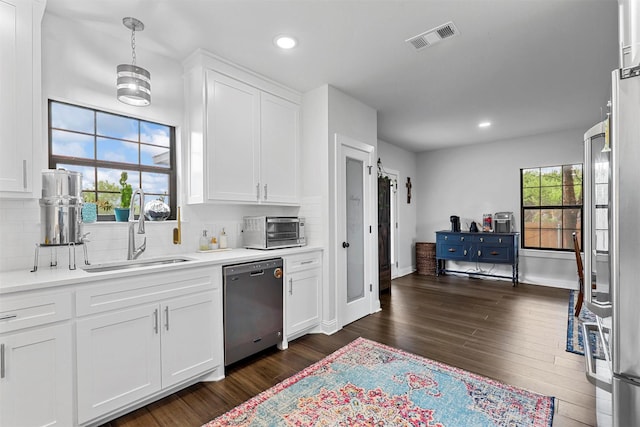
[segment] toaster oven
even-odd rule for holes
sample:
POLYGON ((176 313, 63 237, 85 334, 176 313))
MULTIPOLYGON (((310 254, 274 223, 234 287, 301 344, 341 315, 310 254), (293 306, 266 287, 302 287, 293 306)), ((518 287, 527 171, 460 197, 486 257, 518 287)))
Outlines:
POLYGON ((244 217, 243 238, 244 247, 254 249, 272 249, 301 246, 306 245, 305 230, 305 218, 297 217, 269 216, 253 216, 251 217, 244 217))

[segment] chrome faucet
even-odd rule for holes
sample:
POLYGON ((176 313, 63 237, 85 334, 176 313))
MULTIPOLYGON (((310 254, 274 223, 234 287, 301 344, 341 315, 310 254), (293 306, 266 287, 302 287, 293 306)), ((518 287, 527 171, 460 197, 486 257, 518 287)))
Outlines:
POLYGON ((145 234, 144 221, 144 193, 142 189, 136 189, 133 193, 131 197, 130 209, 128 221, 128 253, 127 260, 133 260, 140 256, 146 249, 146 236, 140 247, 136 248, 134 230, 135 223, 134 208, 136 194, 139 194, 140 206, 140 211, 138 223, 138 229, 137 234, 145 234))

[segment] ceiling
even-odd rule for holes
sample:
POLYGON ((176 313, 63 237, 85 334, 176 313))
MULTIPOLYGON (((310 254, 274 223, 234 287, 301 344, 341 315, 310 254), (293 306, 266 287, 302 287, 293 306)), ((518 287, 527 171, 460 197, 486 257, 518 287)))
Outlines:
MULTIPOLYGON (((393 0, 229 0, 48 0, 46 12, 91 24, 92 29, 127 39, 129 35, 120 22, 124 16, 133 16, 144 22, 146 29, 136 37, 137 45, 181 62, 197 48, 202 48, 302 92, 329 84, 354 97, 378 111, 378 139, 415 152, 502 140, 568 129, 588 128, 601 118, 601 109, 609 98, 609 72, 617 66, 617 0, 429 0, 415 1, 393 0), (455 25, 460 33, 418 52, 404 40, 450 21, 455 25), (289 52, 274 47, 273 38, 282 32, 298 38, 299 45, 289 52), (480 121, 491 121, 492 127, 478 128, 480 121)), ((145 62, 139 53, 139 64, 145 62)))

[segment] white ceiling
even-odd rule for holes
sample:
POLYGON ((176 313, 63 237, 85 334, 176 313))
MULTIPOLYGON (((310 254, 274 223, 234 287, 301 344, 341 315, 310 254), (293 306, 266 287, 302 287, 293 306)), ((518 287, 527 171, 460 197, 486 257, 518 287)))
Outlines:
POLYGON ((202 48, 304 93, 327 83, 378 110, 378 138, 415 152, 453 146, 501 140, 567 129, 588 128, 601 118, 601 109, 609 98, 609 72, 617 66, 617 0, 376 0, 287 0, 47 0, 47 12, 91 24, 93 29, 127 39, 129 34, 120 21, 127 15, 144 21, 145 30, 136 37, 138 45, 181 62, 197 48, 202 48), (452 20, 461 34, 420 51, 413 50, 404 40, 452 20), (291 51, 280 51, 273 44, 273 37, 282 32, 298 38, 299 46, 291 51), (486 120, 493 122, 491 128, 479 129, 476 124, 486 120))

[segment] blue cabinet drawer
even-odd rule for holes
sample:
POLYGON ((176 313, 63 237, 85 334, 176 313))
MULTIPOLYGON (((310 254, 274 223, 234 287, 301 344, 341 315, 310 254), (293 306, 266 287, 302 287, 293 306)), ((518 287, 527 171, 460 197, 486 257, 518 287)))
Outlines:
POLYGON ((436 258, 439 258, 453 260, 463 260, 468 258, 469 252, 465 245, 461 242, 450 243, 446 242, 445 243, 437 242, 436 247, 436 258))
POLYGON ((483 235, 481 236, 474 236, 474 241, 480 243, 498 245, 513 246, 514 242, 514 236, 506 235, 483 235))
POLYGON ((513 254, 511 246, 497 245, 485 244, 478 248, 477 260, 480 262, 499 263, 513 263, 513 254))
POLYGON ((437 232, 436 243, 445 243, 450 244, 448 243, 455 244, 453 243, 472 242, 472 236, 466 236, 459 233, 447 233, 437 232))

